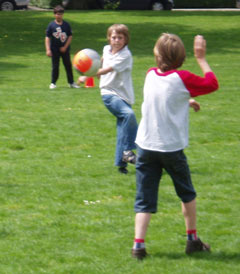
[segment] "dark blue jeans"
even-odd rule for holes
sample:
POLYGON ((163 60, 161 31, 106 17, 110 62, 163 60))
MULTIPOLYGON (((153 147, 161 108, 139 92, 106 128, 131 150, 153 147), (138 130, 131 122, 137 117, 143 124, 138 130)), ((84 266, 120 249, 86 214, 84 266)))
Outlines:
POLYGON ((136 172, 137 191, 136 195, 135 210, 137 212, 144 212, 155 213, 157 210, 158 193, 159 185, 162 174, 163 169, 165 169, 172 179, 174 184, 175 190, 177 194, 184 203, 190 202, 195 199, 196 193, 192 184, 189 168, 187 162, 187 158, 182 150, 174 152, 162 152, 145 150, 138 147, 137 153, 136 172))
POLYGON ((117 119, 117 141, 116 146, 115 165, 117 166, 124 167, 128 164, 122 161, 123 151, 128 150, 136 149, 135 140, 138 126, 134 112, 129 104, 128 104, 117 95, 102 95, 102 99, 105 105, 108 109, 117 119))

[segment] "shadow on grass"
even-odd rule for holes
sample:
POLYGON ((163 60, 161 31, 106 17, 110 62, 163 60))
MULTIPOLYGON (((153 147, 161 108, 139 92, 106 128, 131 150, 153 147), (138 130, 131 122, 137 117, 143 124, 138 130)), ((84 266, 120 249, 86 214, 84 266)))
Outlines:
MULTIPOLYGON (((152 50, 156 40, 162 32, 177 33, 185 43, 187 54, 192 57, 193 56, 192 47, 194 35, 201 33, 206 37, 208 44, 208 55, 214 54, 223 55, 229 53, 233 55, 238 54, 239 44, 239 28, 221 28, 217 29, 216 25, 212 27, 208 26, 211 22, 212 18, 219 17, 219 21, 223 16, 240 16, 235 12, 230 13, 224 12, 165 12, 157 13, 150 11, 118 11, 114 12, 100 11, 68 11, 64 18, 71 24, 73 31, 73 41, 71 47, 71 53, 73 54, 83 48, 93 48, 101 54, 103 46, 107 44, 106 37, 106 31, 109 26, 119 20, 123 23, 127 24, 130 30, 131 38, 129 46, 135 58, 153 56, 152 50), (200 16, 206 19, 206 24, 203 25, 197 22, 200 16), (190 25, 187 17, 196 16, 190 25), (88 16, 93 16, 88 18, 83 22, 82 18, 88 16), (149 23, 149 16, 154 20, 149 23), (186 21, 182 20, 185 16, 186 21)), ((25 65, 20 68, 30 67, 28 60, 32 54, 37 55, 45 62, 46 58, 44 45, 45 31, 49 22, 53 20, 53 16, 52 12, 24 12, 20 13, 1 13, 0 40, 0 58, 19 56, 27 62, 22 61, 25 65)), ((6 71, 12 71, 19 68, 17 64, 9 64, 6 62, 0 65, 6 71)))
POLYGON ((162 258, 164 257, 171 260, 177 260, 181 259, 188 258, 203 260, 212 261, 231 262, 240 262, 240 253, 230 253, 222 251, 218 252, 195 253, 190 255, 187 255, 183 253, 169 253, 159 252, 155 254, 150 254, 150 257, 157 258, 155 257, 162 258))
MULTIPOLYGON (((175 13, 163 12, 159 16, 155 13, 150 11, 144 11, 108 12, 113 17, 112 21, 106 20, 109 23, 101 22, 102 18, 107 18, 100 12, 87 11, 79 12, 71 12, 65 15, 67 21, 71 24, 73 31, 72 53, 77 50, 87 47, 94 48, 101 53, 103 47, 107 42, 105 37, 107 29, 117 19, 114 15, 118 16, 125 15, 117 20, 128 21, 130 16, 135 17, 132 23, 126 22, 130 30, 131 37, 130 46, 131 50, 138 56, 149 56, 149 51, 152 55, 152 49, 157 38, 163 32, 176 33, 181 36, 187 47, 192 51, 193 36, 203 31, 208 41, 208 54, 215 53, 217 48, 219 54, 228 52, 228 47, 239 49, 239 28, 234 29, 228 28, 227 33, 225 29, 205 28, 200 24, 184 24, 184 20, 178 22, 178 18, 193 16, 206 16, 206 22, 214 17, 230 16, 228 13, 210 12, 187 12, 183 13, 179 12, 175 13), (93 19, 86 23, 82 23, 81 16, 85 16, 92 13, 93 19), (151 17, 156 18, 157 22, 141 22, 141 17, 146 18, 151 17), (96 14, 96 20, 94 17, 96 14)), ((43 52, 45 56, 44 40, 45 31, 49 22, 53 20, 53 15, 49 12, 40 13, 32 12, 26 12, 15 16, 10 13, 7 18, 2 18, 2 22, 0 28, 0 35, 2 46, 0 56, 13 55, 26 55, 29 53, 43 52)), ((235 17, 238 13, 232 12, 230 15, 235 17)), ((234 50, 230 52, 234 55, 234 50)))
POLYGON ((3 68, 4 70, 8 69, 7 70, 19 69, 27 67, 27 65, 25 65, 17 63, 1 62, 0 63, 0 68, 3 68))

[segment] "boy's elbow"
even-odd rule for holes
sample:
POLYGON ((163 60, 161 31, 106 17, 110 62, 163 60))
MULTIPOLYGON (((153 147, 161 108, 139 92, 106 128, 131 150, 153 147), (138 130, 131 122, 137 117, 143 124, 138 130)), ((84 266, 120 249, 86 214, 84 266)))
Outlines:
POLYGON ((208 77, 209 88, 212 92, 217 90, 219 89, 219 85, 218 80, 215 74, 214 73, 211 73, 207 75, 211 77, 209 79, 208 77))
POLYGON ((219 89, 219 84, 217 79, 216 78, 213 82, 212 87, 213 91, 215 91, 219 89))

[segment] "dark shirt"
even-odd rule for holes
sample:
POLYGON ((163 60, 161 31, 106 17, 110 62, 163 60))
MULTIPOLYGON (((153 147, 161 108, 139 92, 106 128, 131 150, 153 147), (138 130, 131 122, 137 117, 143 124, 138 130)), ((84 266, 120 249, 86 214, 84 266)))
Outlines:
POLYGON ((63 21, 61 25, 58 24, 54 21, 48 25, 46 32, 46 36, 50 38, 51 40, 51 50, 58 49, 64 46, 68 38, 68 37, 72 35, 72 31, 70 25, 65 21, 63 21))

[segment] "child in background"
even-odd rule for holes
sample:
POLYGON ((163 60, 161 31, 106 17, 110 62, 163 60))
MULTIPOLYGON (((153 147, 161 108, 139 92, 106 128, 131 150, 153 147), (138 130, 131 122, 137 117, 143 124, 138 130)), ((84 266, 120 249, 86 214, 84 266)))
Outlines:
POLYGON ((66 71, 69 87, 74 88, 79 88, 79 86, 74 82, 73 78, 72 65, 70 57, 70 46, 72 39, 72 31, 70 26, 67 22, 63 20, 64 8, 59 5, 54 8, 54 12, 55 20, 49 24, 46 31, 45 44, 46 51, 46 55, 52 58, 52 66, 51 83, 49 87, 51 89, 56 89, 56 83, 58 79, 59 75, 59 65, 60 57, 62 58, 64 66, 66 71))
POLYGON ((128 174, 127 165, 129 163, 135 164, 136 156, 132 150, 135 149, 135 141, 137 129, 137 123, 136 118, 131 106, 134 102, 134 93, 131 74, 132 70, 132 55, 128 48, 129 36, 129 32, 127 26, 122 24, 115 24, 108 28, 107 37, 109 44, 103 48, 102 66, 97 73, 97 76, 100 76, 100 85, 102 100, 107 108, 117 119, 117 140, 116 149, 115 164, 118 168, 119 172, 124 174, 128 174))
POLYGON ((192 184, 190 173, 186 157, 183 150, 188 144, 188 126, 189 104, 196 110, 200 109, 196 102, 191 100, 189 102, 190 97, 194 97, 207 94, 218 89, 218 82, 216 76, 212 71, 205 58, 206 52, 206 42, 203 37, 199 35, 195 37, 194 44, 194 52, 196 60, 205 77, 198 76, 188 71, 176 70, 183 64, 185 57, 185 49, 183 43, 179 37, 173 34, 163 33, 157 41, 154 48, 154 54, 156 59, 157 67, 149 69, 145 79, 144 90, 144 100, 142 106, 142 116, 136 139, 137 149, 136 175, 137 187, 135 206, 135 238, 132 250, 132 256, 139 259, 143 259, 147 254, 144 243, 147 230, 151 218, 151 214, 157 212, 158 190, 163 168, 164 168, 171 177, 173 181, 176 192, 182 202, 182 210, 185 220, 187 236, 186 248, 185 252, 188 254, 198 251, 209 251, 211 247, 207 244, 202 242, 197 234, 196 221, 196 193, 192 184))

